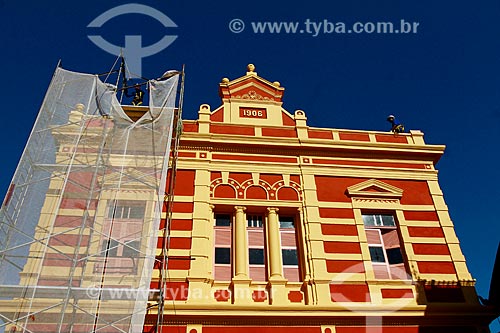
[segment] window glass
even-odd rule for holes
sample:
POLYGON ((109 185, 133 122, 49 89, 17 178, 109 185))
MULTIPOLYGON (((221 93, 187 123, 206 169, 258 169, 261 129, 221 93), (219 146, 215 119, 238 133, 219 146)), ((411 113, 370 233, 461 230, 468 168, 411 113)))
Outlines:
POLYGON ((134 202, 111 202, 108 211, 108 218, 123 219, 143 219, 145 214, 145 202, 138 201, 134 202))
POLYGON ((380 215, 368 214, 366 215, 362 215, 363 221, 365 226, 381 226, 394 227, 395 225, 395 221, 393 216, 391 215, 380 215))
POLYGON ((263 219, 261 215, 247 215, 247 226, 250 227, 262 227, 263 225, 263 219))
POLYGON ((252 265, 264 265, 265 261, 264 260, 264 249, 254 249, 250 248, 249 251, 249 264, 252 265))
POLYGON ((279 221, 281 230, 282 229, 294 229, 294 217, 290 216, 279 216, 279 221))
POLYGON ((130 206, 129 209, 129 214, 128 218, 133 219, 140 219, 144 218, 145 208, 144 206, 130 206))
POLYGON ((364 225, 367 226, 375 226, 375 219, 374 215, 362 215, 364 225))
POLYGON ((298 266, 298 261, 297 250, 295 249, 282 249, 283 266, 284 265, 298 266))
POLYGON ((388 260, 389 264, 400 264, 404 262, 403 259, 402 252, 401 254, 401 250, 398 246, 398 248, 386 249, 387 257, 388 255, 388 260))
POLYGON ((381 225, 384 226, 395 226, 395 224, 394 217, 391 215, 380 215, 381 221, 381 225))
POLYGON ((123 252, 122 257, 129 257, 127 258, 137 257, 139 256, 139 252, 140 242, 138 241, 129 241, 131 242, 126 242, 123 246, 123 252))
POLYGON ((218 264, 229 264, 231 263, 230 252, 230 248, 215 248, 215 263, 218 264))
POLYGON ((373 262, 383 263, 387 262, 385 260, 383 249, 382 247, 369 247, 369 249, 372 263, 373 262))
POLYGON ((118 248, 119 243, 115 240, 111 239, 110 238, 108 243, 108 240, 104 240, 102 243, 101 252, 102 250, 101 256, 115 257, 117 256, 118 248), (107 254, 106 252, 107 250, 107 254))
POLYGON ((231 216, 228 214, 216 214, 215 216, 216 224, 214 225, 219 226, 230 226, 231 222, 231 216))

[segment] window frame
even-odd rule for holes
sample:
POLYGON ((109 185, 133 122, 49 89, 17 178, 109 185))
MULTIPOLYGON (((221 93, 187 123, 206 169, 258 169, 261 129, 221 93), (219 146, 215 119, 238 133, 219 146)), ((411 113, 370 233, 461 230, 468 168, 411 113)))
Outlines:
MULTIPOLYGON (((366 230, 377 230, 380 244, 373 244, 367 243, 369 249, 378 247, 382 248, 384 258, 384 262, 379 262, 375 261, 374 262, 370 251, 370 261, 373 267, 380 267, 384 266, 389 280, 402 280, 397 278, 393 278, 392 269, 393 269, 402 264, 409 279, 408 260, 404 251, 404 243, 401 236, 399 223, 395 212, 391 213, 386 211, 365 211, 361 210, 363 224, 366 234, 366 230), (365 216, 371 216, 369 215, 378 217, 387 216, 392 216, 393 225, 365 225, 365 216), (384 241, 383 232, 395 231, 397 234, 399 246, 388 248, 384 241), (389 256, 387 250, 390 250, 398 248, 401 253, 402 263, 392 264, 389 261, 389 256)), ((379 221, 383 222, 382 217, 379 221)), ((384 278, 375 278, 384 280, 384 278)), ((375 268, 374 273, 375 275, 375 268)))

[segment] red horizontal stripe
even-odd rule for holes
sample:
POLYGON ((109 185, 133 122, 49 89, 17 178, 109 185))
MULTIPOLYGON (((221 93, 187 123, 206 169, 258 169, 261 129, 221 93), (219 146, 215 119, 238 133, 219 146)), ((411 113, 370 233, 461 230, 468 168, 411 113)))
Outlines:
MULTIPOLYGON (((175 213, 192 213, 193 211, 193 203, 181 202, 174 202, 173 205, 172 211, 175 213)), ((164 210, 165 212, 165 207, 164 210)))
POLYGON ((435 274, 454 274, 456 273, 454 265, 452 262, 417 262, 417 265, 420 273, 435 274))
POLYGON ((414 254, 419 255, 449 255, 450 253, 447 245, 443 244, 412 244, 414 254))
POLYGON ((198 124, 194 122, 193 123, 185 122, 183 120, 183 132, 198 132, 198 124))
POLYGON ((312 160, 313 164, 341 165, 364 166, 384 167, 397 168, 423 169, 427 168, 425 164, 405 163, 394 163, 384 162, 368 161, 346 160, 341 160, 321 159, 313 158, 312 160))
POLYGON ((356 254, 360 254, 361 252, 360 244, 355 242, 348 242, 330 241, 326 241, 322 244, 324 245, 324 249, 326 253, 343 253, 356 254))
POLYGON ((178 157, 195 158, 196 158, 196 153, 194 152, 178 152, 178 157))
POLYGON ((344 132, 340 132, 339 135, 340 140, 359 141, 369 142, 370 140, 370 138, 368 134, 354 133, 344 132))
POLYGON ((264 156, 237 155, 223 154, 213 154, 212 157, 213 160, 228 160, 249 161, 264 162, 287 163, 297 163, 297 158, 278 157, 264 156))
POLYGON ((210 124, 210 133, 219 134, 245 135, 250 136, 255 136, 254 127, 248 126, 240 126, 228 125, 214 124, 210 124))
POLYGON ((440 238, 444 238, 444 234, 442 229, 439 227, 408 227, 409 235, 412 237, 427 237, 440 238))
POLYGON ((365 284, 330 284, 330 288, 331 300, 334 302, 370 302, 370 292, 368 286, 365 284))
POLYGON ((339 235, 352 236, 356 236, 358 235, 356 226, 354 225, 338 224, 322 224, 321 227, 323 236, 324 235, 339 235))
POLYGON ((381 293, 383 298, 398 298, 396 299, 403 298, 412 298, 414 297, 412 289, 381 289, 381 293))
POLYGON ((434 211, 404 211, 404 215, 406 220, 427 221, 439 221, 438 214, 434 211))
POLYGON ((296 132, 294 128, 290 129, 286 128, 262 128, 262 135, 264 136, 277 137, 295 137, 297 136, 296 132))
POLYGON ((333 138, 332 132, 331 131, 313 130, 308 130, 308 137, 311 138, 323 139, 332 140, 333 138))
POLYGON ((348 208, 319 208, 319 211, 320 217, 325 218, 354 218, 354 214, 352 209, 348 208))
POLYGON ((406 136, 396 135, 385 135, 381 134, 383 135, 375 135, 376 140, 377 142, 390 143, 403 143, 407 144, 408 142, 406 136))
POLYGON ((332 273, 365 273, 363 261, 349 260, 326 260, 327 272, 332 273))

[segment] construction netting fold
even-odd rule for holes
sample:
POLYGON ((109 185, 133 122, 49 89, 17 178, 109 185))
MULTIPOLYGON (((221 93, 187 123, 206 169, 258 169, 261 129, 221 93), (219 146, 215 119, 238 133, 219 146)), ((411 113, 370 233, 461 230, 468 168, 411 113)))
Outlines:
POLYGON ((148 82, 150 106, 142 108, 144 114, 135 122, 130 119, 116 98, 116 87, 102 82, 98 76, 73 72, 57 68, 1 209, 0 214, 0 332, 124 332, 141 332, 149 301, 155 298, 155 290, 149 289, 156 252, 158 232, 163 203, 179 74, 165 80, 148 82))

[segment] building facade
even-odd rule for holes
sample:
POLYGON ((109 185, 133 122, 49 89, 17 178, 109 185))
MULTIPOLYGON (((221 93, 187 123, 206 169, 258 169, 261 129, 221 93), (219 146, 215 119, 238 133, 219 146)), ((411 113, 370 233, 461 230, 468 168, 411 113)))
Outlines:
MULTIPOLYGON (((69 115, 68 125, 49 129, 57 142, 57 156, 32 239, 25 247, 29 255, 19 263, 19 288, 0 288, 0 313, 7 332, 157 332, 180 333, 305 333, 396 333, 439 332, 488 333, 488 323, 497 316, 494 309, 480 304, 439 185, 436 164, 444 152, 444 146, 426 144, 420 130, 399 133, 308 127, 306 113, 299 109, 292 113, 283 108, 284 89, 279 82, 271 82, 259 76, 250 64, 245 75, 233 80, 223 78, 218 90, 223 104, 212 110, 208 104, 201 104, 197 120, 184 120, 179 140, 173 149, 168 180, 163 179, 158 171, 163 163, 154 149, 145 149, 151 140, 149 127, 128 137, 129 129, 109 115, 86 116, 80 103, 69 115), (159 224, 155 223, 159 179, 168 184, 159 224), (54 177, 71 157, 72 168, 66 177, 54 177), (122 136, 114 139, 115 147, 107 137, 122 126, 122 136), (135 143, 131 152, 122 145, 126 140, 135 143)), ((147 107, 123 106, 129 117, 136 121, 147 111, 147 107)))
MULTIPOLYGON (((170 300, 164 303, 164 332, 214 333, 219 332, 314 332, 321 333, 393 332, 487 332, 493 314, 478 303, 473 280, 467 268, 439 183, 435 166, 444 151, 444 146, 426 144, 421 131, 398 134, 308 127, 305 111, 287 112, 282 105, 284 88, 257 75, 253 66, 249 65, 247 74, 234 80, 223 78, 218 90, 223 104, 213 111, 208 104, 201 104, 197 121, 184 121, 178 156, 175 195, 170 232, 169 254, 173 259, 168 263, 170 300)), ((154 329, 156 314, 152 306, 144 331, 154 329)))

